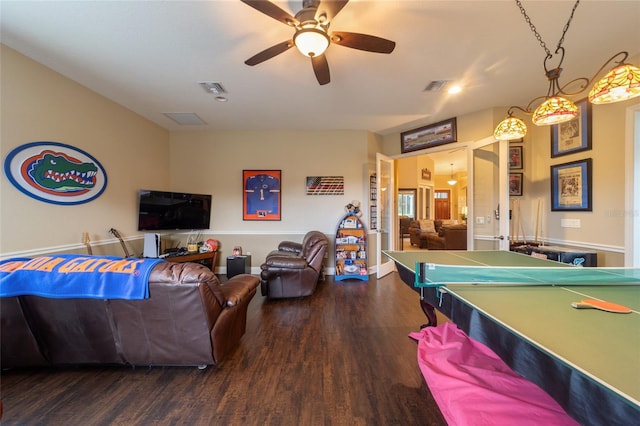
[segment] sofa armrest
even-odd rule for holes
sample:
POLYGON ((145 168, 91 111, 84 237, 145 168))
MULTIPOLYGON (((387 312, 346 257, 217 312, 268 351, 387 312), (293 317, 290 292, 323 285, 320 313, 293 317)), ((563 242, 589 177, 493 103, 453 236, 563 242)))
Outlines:
POLYGON ((287 241, 282 241, 278 246, 278 251, 280 251, 290 253, 299 254, 302 250, 302 244, 297 242, 287 241))
POLYGON ((235 306, 240 304, 251 295, 253 290, 256 289, 259 284, 259 279, 255 276, 247 274, 241 274, 235 276, 220 286, 225 297, 227 306, 235 306))

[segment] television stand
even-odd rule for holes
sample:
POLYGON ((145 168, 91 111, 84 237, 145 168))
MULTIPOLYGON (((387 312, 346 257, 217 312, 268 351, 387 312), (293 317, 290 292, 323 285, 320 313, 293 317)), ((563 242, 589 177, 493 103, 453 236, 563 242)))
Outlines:
POLYGON ((171 262, 181 263, 188 262, 193 262, 200 263, 210 268, 214 272, 215 264, 216 266, 217 251, 211 251, 213 252, 195 253, 189 253, 166 256, 164 260, 171 262))

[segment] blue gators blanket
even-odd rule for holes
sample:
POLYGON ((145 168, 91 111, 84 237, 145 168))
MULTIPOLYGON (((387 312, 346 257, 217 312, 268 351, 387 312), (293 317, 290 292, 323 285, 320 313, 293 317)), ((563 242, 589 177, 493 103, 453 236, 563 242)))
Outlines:
POLYGON ((33 295, 51 298, 85 298, 108 299, 144 299, 149 297, 148 280, 151 271, 156 264, 163 261, 162 259, 149 259, 125 258, 110 256, 54 255, 32 258, 14 258, 0 261, 0 297, 7 297, 25 295, 33 295))

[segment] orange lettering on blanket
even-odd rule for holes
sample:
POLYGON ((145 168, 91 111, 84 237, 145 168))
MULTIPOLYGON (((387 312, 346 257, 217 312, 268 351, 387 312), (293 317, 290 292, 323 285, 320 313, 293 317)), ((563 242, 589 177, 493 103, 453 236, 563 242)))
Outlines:
MULTIPOLYGON (((91 264, 96 261, 90 258, 84 257, 79 257, 67 261, 67 262, 60 266, 58 272, 63 273, 78 272, 78 268, 80 264, 91 264)), ((83 271, 86 268, 82 268, 83 271)))
POLYGON ((12 272, 21 268, 26 262, 24 261, 13 261, 0 265, 0 271, 3 272, 12 272))
POLYGON ((50 272, 59 264, 65 259, 61 258, 50 257, 44 256, 46 257, 38 257, 33 259, 29 261, 25 264, 19 269, 26 270, 34 270, 46 272, 50 272))
POLYGON ((98 272, 130 273, 128 274, 133 273, 136 269, 137 265, 143 261, 141 260, 132 261, 128 260, 121 260, 119 261, 115 261, 105 265, 100 268, 98 272))
POLYGON ((27 270, 37 270, 44 264, 45 264, 53 258, 51 257, 38 257, 33 259, 32 259, 24 264, 24 266, 20 269, 27 270))
MULTIPOLYGON (((68 261, 59 268, 59 272, 61 273, 82 272, 86 272, 91 265, 95 264, 97 260, 92 258, 83 257, 79 257, 68 261)), ((109 260, 103 259, 98 259, 103 262, 109 260)))
POLYGON ((113 273, 132 274, 136 272, 138 265, 143 263, 144 259, 132 260, 114 260, 103 258, 79 257, 69 260, 63 257, 52 257, 45 256, 32 259, 28 261, 14 261, 8 262, 0 266, 0 271, 5 272, 12 272, 20 270, 29 270, 45 272, 51 272, 57 267, 57 272, 62 273, 83 273, 98 272, 102 273, 109 272, 113 273), (67 262, 60 265, 65 259, 67 262))
POLYGON ((135 271, 138 264, 143 262, 140 260, 117 260, 117 261, 101 258, 91 258, 85 257, 83 258, 77 258, 67 262, 59 268, 59 272, 64 273, 71 273, 98 272, 103 273, 107 272, 131 274, 135 271))

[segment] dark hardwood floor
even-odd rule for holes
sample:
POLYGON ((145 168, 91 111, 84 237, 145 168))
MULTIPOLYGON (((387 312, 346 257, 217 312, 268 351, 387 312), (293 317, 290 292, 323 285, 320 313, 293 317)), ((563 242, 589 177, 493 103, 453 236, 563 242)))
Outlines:
POLYGON ((201 370, 194 367, 77 367, 2 371, 0 387, 4 411, 2 425, 324 425, 446 425, 423 379, 416 360, 417 344, 406 336, 425 321, 416 293, 400 281, 396 272, 379 280, 334 282, 333 276, 327 276, 313 295, 305 299, 267 301, 258 293, 249 306, 247 330, 238 348, 220 365, 201 370))

